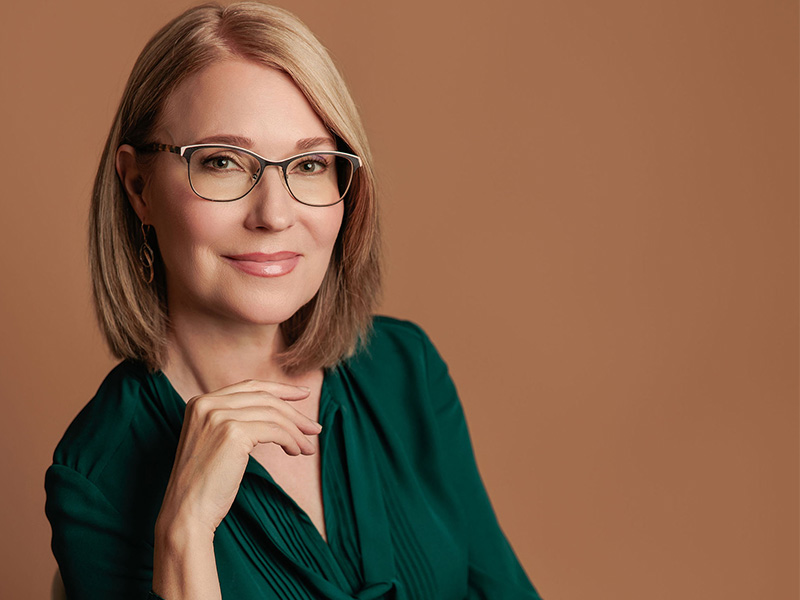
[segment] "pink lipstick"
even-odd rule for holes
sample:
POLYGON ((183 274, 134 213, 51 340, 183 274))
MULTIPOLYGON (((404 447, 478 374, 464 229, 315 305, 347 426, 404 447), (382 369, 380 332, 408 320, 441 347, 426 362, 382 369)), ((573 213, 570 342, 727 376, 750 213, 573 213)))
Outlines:
POLYGON ((301 255, 295 252, 285 251, 273 253, 253 253, 225 256, 224 257, 233 267, 247 274, 262 277, 278 277, 290 273, 295 267, 299 261, 301 255))

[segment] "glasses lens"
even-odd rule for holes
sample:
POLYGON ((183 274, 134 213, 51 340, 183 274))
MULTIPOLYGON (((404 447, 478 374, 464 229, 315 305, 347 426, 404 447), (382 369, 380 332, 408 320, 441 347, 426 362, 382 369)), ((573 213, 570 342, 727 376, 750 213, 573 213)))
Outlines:
POLYGON ((348 159, 331 153, 321 152, 301 156, 288 165, 286 172, 286 179, 292 195, 301 202, 309 205, 324 206, 337 203, 347 192, 353 176, 353 165, 348 159))
POLYGON ((196 149, 191 156, 189 164, 189 177, 191 185, 196 194, 205 199, 219 201, 228 201, 237 199, 247 194, 256 182, 260 166, 256 158, 244 152, 230 148, 209 146, 196 149))

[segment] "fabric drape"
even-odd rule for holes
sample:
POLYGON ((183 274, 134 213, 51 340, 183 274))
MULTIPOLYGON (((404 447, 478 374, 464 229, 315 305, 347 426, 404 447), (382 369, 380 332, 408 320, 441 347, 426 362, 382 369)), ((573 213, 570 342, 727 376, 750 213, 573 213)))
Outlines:
MULTIPOLYGON (((445 600, 452 599, 533 600, 539 598, 499 527, 477 469, 462 408, 446 366, 424 332, 412 323, 376 316, 370 342, 352 358, 325 373, 320 402, 322 487, 327 543, 302 510, 254 459, 250 460, 234 504, 215 534, 214 547, 223 598, 233 600, 445 600)), ((162 372, 151 373, 138 363, 123 362, 110 373, 92 400, 74 420, 55 451, 54 462, 46 474, 47 514, 53 529, 52 545, 70 600, 105 598, 143 600, 151 586, 154 527, 177 447, 186 406, 162 372)))

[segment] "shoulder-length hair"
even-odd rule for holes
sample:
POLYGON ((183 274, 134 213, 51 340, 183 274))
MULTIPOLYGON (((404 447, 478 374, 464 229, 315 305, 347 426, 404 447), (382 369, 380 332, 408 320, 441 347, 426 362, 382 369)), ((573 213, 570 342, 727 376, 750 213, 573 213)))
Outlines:
POLYGON ((169 326, 164 272, 155 240, 147 239, 155 251, 155 279, 149 285, 143 277, 139 254, 144 242, 143 229, 115 169, 115 154, 121 143, 139 147, 151 142, 167 98, 181 81, 212 63, 236 56, 286 72, 300 89, 325 125, 334 133, 341 150, 353 152, 363 159, 344 201, 344 218, 327 271, 317 295, 280 326, 288 348, 278 356, 280 363, 289 374, 330 367, 352 354, 368 333, 380 290, 380 245, 375 183, 370 151, 358 112, 342 77, 325 48, 299 19, 285 10, 255 2, 243 2, 224 7, 210 4, 191 8, 162 28, 146 45, 133 68, 105 146, 94 185, 90 215, 89 254, 96 314, 111 350, 119 358, 143 361, 153 370, 163 367, 169 326))

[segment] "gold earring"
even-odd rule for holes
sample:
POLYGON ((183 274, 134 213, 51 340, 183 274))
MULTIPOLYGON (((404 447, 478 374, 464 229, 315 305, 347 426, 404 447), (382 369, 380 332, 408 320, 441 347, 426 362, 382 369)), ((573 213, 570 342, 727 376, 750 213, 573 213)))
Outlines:
POLYGON ((141 226, 143 242, 139 250, 139 257, 142 267, 142 276, 146 283, 148 284, 152 283, 154 276, 154 254, 153 250, 148 243, 148 235, 149 231, 145 227, 152 229, 151 225, 145 225, 142 221, 141 226))

